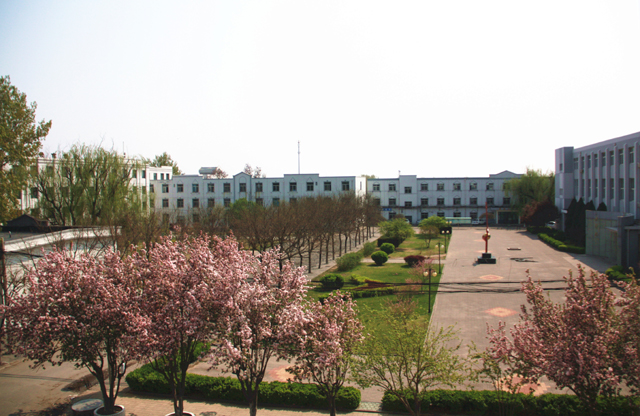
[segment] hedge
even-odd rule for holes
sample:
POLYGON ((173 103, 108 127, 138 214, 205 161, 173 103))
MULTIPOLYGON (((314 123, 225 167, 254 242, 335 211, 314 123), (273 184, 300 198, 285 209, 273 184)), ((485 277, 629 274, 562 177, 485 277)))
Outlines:
MULTIPOLYGON (((504 392, 500 394, 492 390, 474 391, 442 390, 432 390, 424 393, 421 404, 421 410, 425 413, 430 412, 448 414, 469 414, 481 416, 499 415, 500 399, 507 400, 515 416, 588 416, 589 412, 574 395, 553 394, 545 394, 537 396, 522 394, 509 395, 504 392)), ((599 409, 603 414, 612 415, 632 414, 633 404, 629 402, 630 397, 599 397, 598 402, 599 409)), ((383 395, 382 406, 383 411, 398 412, 406 412, 406 408, 397 397, 387 391, 383 395)), ((640 403, 637 398, 632 399, 636 406, 640 403)), ((409 398, 413 397, 409 392, 409 398)))
POLYGON ((541 233, 537 235, 541 240, 557 250, 570 253, 579 254, 585 254, 585 248, 566 244, 561 241, 555 239, 551 237, 544 233, 541 233))
POLYGON ((380 237, 377 241, 377 246, 381 248, 382 244, 388 243, 393 244, 396 248, 400 246, 404 240, 400 238, 399 238, 380 237))
MULTIPOLYGON (((263 405, 282 406, 292 406, 325 409, 329 407, 326 397, 320 391, 317 385, 305 383, 284 383, 275 381, 273 382, 262 382, 259 387, 259 403, 263 405)), ((228 377, 213 377, 188 373, 186 379, 185 396, 198 394, 210 401, 217 402, 223 401, 240 402, 245 401, 239 382, 236 378, 228 377)), ((131 372, 125 377, 130 388, 135 391, 165 394, 170 394, 169 386, 162 376, 153 370, 149 363, 131 372)), ((342 387, 336 399, 336 407, 345 410, 354 410, 358 408, 361 398, 360 390, 352 387, 342 387)))
POLYGON ((422 261, 426 261, 426 257, 421 255, 410 255, 405 257, 404 256, 404 261, 411 267, 413 267, 422 261))
POLYGON ((335 273, 325 274, 325 275, 321 277, 320 281, 323 288, 328 289, 339 289, 343 287, 344 283, 344 279, 342 275, 335 273))

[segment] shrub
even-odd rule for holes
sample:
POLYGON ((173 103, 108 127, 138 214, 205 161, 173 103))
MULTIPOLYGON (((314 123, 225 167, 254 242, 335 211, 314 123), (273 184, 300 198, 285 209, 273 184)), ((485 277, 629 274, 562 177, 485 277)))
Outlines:
POLYGON ((380 266, 387 262, 388 260, 388 256, 385 252, 381 251, 376 251, 371 255, 371 259, 375 262, 376 265, 380 266))
POLYGON ((350 277, 350 283, 354 285, 364 285, 367 278, 366 277, 355 274, 351 274, 350 277))
POLYGON ((398 238, 380 237, 377 241, 377 246, 380 247, 384 244, 386 243, 390 243, 394 245, 394 247, 399 247, 405 239, 398 238))
POLYGON ((376 252, 376 244, 372 242, 368 242, 364 244, 363 248, 362 253, 364 257, 369 257, 375 250, 376 252))
POLYGON ((320 280, 324 289, 338 289, 343 287, 344 283, 344 277, 339 274, 325 274, 320 280))
POLYGON ((393 244, 389 243, 385 243, 380 246, 380 250, 384 252, 388 255, 392 254, 395 250, 395 246, 393 244))
POLYGON ((413 267, 417 264, 421 262, 426 260, 426 256, 416 255, 411 255, 404 257, 404 261, 411 267, 413 267))
POLYGON ((610 279, 619 280, 625 280, 627 277, 625 269, 621 266, 617 265, 609 268, 605 271, 605 273, 610 279))
MULTIPOLYGON (((276 381, 272 382, 261 382, 259 389, 260 404, 308 407, 324 409, 328 407, 327 400, 315 384, 297 383, 284 383, 276 381)), ((239 381, 235 378, 229 377, 213 377, 187 373, 185 395, 201 394, 207 400, 215 402, 226 401, 241 402, 245 401, 239 381)), ((126 380, 132 390, 164 394, 170 394, 170 389, 165 379, 152 369, 150 365, 146 365, 127 374, 126 380)), ((361 394, 358 389, 351 387, 342 387, 336 398, 336 406, 341 409, 348 410, 355 410, 360 404, 361 394)))
POLYGON ((363 257, 361 253, 356 252, 352 253, 348 253, 338 258, 336 261, 338 267, 338 271, 342 272, 351 270, 358 266, 361 262, 363 257))

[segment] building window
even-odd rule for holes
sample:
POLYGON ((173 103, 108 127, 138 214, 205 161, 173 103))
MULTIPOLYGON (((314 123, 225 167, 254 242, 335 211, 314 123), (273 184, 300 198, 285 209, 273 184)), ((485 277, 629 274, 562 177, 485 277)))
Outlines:
POLYGON ((489 191, 493 191, 494 189, 494 183, 490 182, 486 184, 486 190, 489 191))
POLYGON ((609 152, 610 156, 610 160, 609 164, 610 166, 614 166, 615 165, 614 156, 614 152, 612 151, 609 152))
POLYGON ((624 149, 619 149, 618 152, 618 164, 623 164, 624 158, 624 149))
POLYGON ((610 186, 609 195, 610 199, 614 199, 614 192, 615 184, 615 180, 614 178, 610 178, 610 186))
POLYGON ((182 193, 184 191, 184 187, 183 184, 178 184, 177 187, 177 191, 178 193, 182 193))
POLYGON ((192 186, 192 193, 198 193, 199 191, 199 184, 197 183, 193 183, 192 186))
POLYGON ((623 178, 619 178, 619 190, 618 199, 623 199, 624 197, 624 180, 623 178))
MULTIPOLYGON (((597 198, 598 196, 598 179, 595 179, 594 182, 594 197, 597 198)), ((560 193, 560 196, 562 196, 562 193, 560 193)))
POLYGON ((154 173, 153 176, 153 180, 157 180, 157 173, 154 173))
MULTIPOLYGON (((133 178, 137 178, 137 171, 138 170, 134 169, 133 168, 131 177, 133 178)), ((50 170, 51 170, 52 172, 53 168, 52 166, 50 170)))
POLYGON ((149 191, 150 193, 154 193, 155 191, 154 184, 150 184, 149 187, 149 191))
POLYGON ((256 205, 260 206, 264 206, 264 203, 263 198, 256 198, 256 205))
POLYGON ((256 187, 255 191, 258 192, 263 192, 263 184, 262 182, 258 182, 255 185, 256 187))
POLYGON ((280 190, 280 183, 278 182, 273 182, 272 185, 272 191, 275 192, 279 192, 280 190))
POLYGON ((404 187, 404 193, 407 194, 411 194, 412 192, 412 187, 404 187))
POLYGON ((587 166, 585 167, 590 168, 591 166, 591 157, 592 156, 588 155, 586 161, 587 159, 587 166))
POLYGON ((487 203, 487 205, 492 206, 494 205, 494 198, 492 197, 487 197, 486 201, 487 203))
POLYGON ((445 215, 445 212, 439 211, 438 213, 437 211, 437 216, 439 217, 443 217, 444 219, 445 215))
POLYGON ((231 203, 231 202, 230 198, 224 198, 224 207, 226 208, 230 207, 231 203))
POLYGON ((372 187, 372 190, 375 191, 380 191, 380 184, 378 183, 374 183, 372 187))
POLYGON ((160 178, 161 176, 161 180, 164 180, 164 173, 161 173, 160 178))
POLYGON ((196 213, 195 212, 192 216, 192 219, 193 223, 199 223, 200 221, 200 215, 196 213))
POLYGON ((165 198, 163 199, 162 200, 162 208, 169 208, 169 199, 165 198))
POLYGON ((455 211, 453 215, 454 218, 460 218, 461 216, 461 212, 457 211, 455 211))
POLYGON ((246 193, 247 191, 247 184, 245 183, 240 183, 239 186, 239 192, 246 193))
POLYGON ((601 184, 602 191, 601 196, 603 198, 605 198, 605 191, 606 183, 605 179, 602 179, 601 184))
POLYGON ((477 205, 477 197, 470 197, 470 205, 477 205))
POLYGON ((461 183, 454 183, 453 186, 453 190, 456 191, 460 191, 461 189, 461 183))
MULTIPOLYGON (((562 172, 563 170, 563 165, 561 162, 559 165, 559 172, 562 172)), ((597 162, 597 159, 595 159, 593 160, 597 162)))
POLYGON ((348 181, 342 181, 342 191, 349 191, 350 189, 350 185, 348 181))
POLYGON ((278 207, 280 204, 280 199, 278 198, 273 198, 272 203, 273 206, 278 207))
POLYGON ((503 199, 503 206, 510 206, 510 198, 506 197, 504 198, 503 199))
POLYGON ((591 179, 587 179, 587 187, 586 191, 587 197, 591 197, 591 179))
POLYGON ((409 208, 412 207, 412 201, 405 201, 404 206, 405 208, 409 208))
POLYGON ((437 198, 437 205, 440 206, 444 206, 445 202, 445 199, 443 198, 437 198))
POLYGON ((211 208, 215 206, 215 199, 213 198, 209 198, 207 201, 207 205, 210 209, 211 208))
POLYGON ((429 204, 429 199, 427 198, 421 198, 421 206, 428 206, 429 204))
POLYGON ((632 147, 630 147, 628 151, 628 162, 629 164, 634 163, 634 148, 632 147))
POLYGON ((421 212, 421 219, 427 219, 429 216, 428 212, 421 212))
POLYGON ((306 185, 307 192, 313 192, 314 190, 314 183, 312 182, 307 182, 306 185))
POLYGON ((388 205, 392 207, 396 206, 396 198, 389 198, 389 203, 388 205))
POLYGON ((375 198, 373 199, 374 203, 374 206, 380 206, 381 204, 381 199, 379 198, 375 198))
POLYGON ((192 207, 195 208, 199 208, 200 206, 200 200, 196 198, 192 199, 192 207))
POLYGON ((166 175, 166 179, 169 180, 170 179, 170 175, 168 172, 166 175))
POLYGON ((421 189, 419 190, 424 191, 428 191, 428 183, 421 183, 420 185, 421 189))
POLYGON ((224 183, 223 186, 223 192, 226 193, 230 193, 231 191, 230 183, 224 183))
POLYGON ((457 197, 453 199, 453 205, 456 206, 460 206, 461 204, 461 198, 459 197, 457 197))
POLYGON ((332 183, 328 181, 325 181, 324 184, 324 191, 329 192, 332 190, 332 183))
POLYGON ((437 191, 444 191, 444 183, 438 183, 437 186, 437 191))
POLYGON ((215 191, 215 184, 213 183, 208 183, 207 186, 207 192, 210 193, 214 193, 215 191))
POLYGON ((601 156, 602 166, 605 167, 606 165, 606 153, 604 152, 602 152, 601 156))
POLYGON ((469 189, 471 191, 475 191, 479 188, 478 187, 476 182, 472 182, 471 184, 470 182, 469 189))
POLYGON ((585 160, 584 156, 581 156, 580 161, 580 168, 583 169, 584 169, 585 165, 584 160, 585 162, 585 160))
POLYGON ((634 178, 629 178, 629 198, 627 198, 631 201, 635 200, 635 182, 634 178))
POLYGON ((184 208, 184 199, 180 198, 178 199, 177 200, 177 208, 184 208))
POLYGON ((184 225, 185 221, 185 217, 182 215, 178 215, 176 218, 176 222, 181 225, 184 225))
POLYGON ((146 178, 146 170, 142 170, 141 173, 141 178, 144 179, 146 178))
POLYGON ((167 184, 162 184, 162 193, 168 193, 169 191, 169 185, 167 184))
POLYGON ((477 220, 478 214, 476 211, 472 211, 471 213, 470 211, 470 218, 473 220, 477 220))
POLYGON ((396 184, 394 183, 390 183, 388 187, 388 190, 391 191, 396 191, 396 184))
POLYGON ((297 183, 295 182, 290 182, 290 187, 289 191, 292 192, 297 192, 297 183))

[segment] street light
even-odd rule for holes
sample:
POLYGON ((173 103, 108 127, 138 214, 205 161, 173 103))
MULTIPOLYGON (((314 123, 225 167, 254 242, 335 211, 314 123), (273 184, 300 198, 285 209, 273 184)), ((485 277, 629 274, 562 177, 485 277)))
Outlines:
POLYGON ((448 250, 447 237, 451 234, 452 230, 453 229, 449 226, 450 227, 443 227, 441 230, 441 234, 444 235, 445 239, 445 254, 446 254, 448 250))
POLYGON ((440 243, 437 244, 438 250, 438 256, 439 266, 438 273, 441 274, 441 254, 440 250, 442 246, 442 244, 440 243))

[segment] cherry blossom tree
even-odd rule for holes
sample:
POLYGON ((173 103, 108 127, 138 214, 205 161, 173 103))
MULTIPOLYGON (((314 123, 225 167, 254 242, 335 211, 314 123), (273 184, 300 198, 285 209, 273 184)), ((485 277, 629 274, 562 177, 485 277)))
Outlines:
POLYGON ((629 284, 620 282, 624 289, 617 304, 621 307, 620 313, 621 335, 623 342, 618 352, 620 366, 617 372, 629 388, 632 395, 636 397, 640 395, 640 335, 637 330, 640 326, 640 286, 634 277, 629 284))
POLYGON ((102 394, 105 413, 113 414, 121 380, 126 370, 126 363, 138 356, 138 341, 146 327, 146 321, 142 318, 138 305, 139 293, 136 289, 136 275, 131 262, 121 260, 119 254, 108 250, 103 258, 99 259, 86 255, 75 257, 65 250, 54 250, 46 255, 28 274, 26 290, 12 299, 8 312, 8 334, 17 352, 23 354, 34 361, 34 367, 44 366, 46 362, 57 366, 65 362, 75 362, 76 367, 86 367, 97 380, 102 394))
POLYGON ((615 310, 615 295, 611 292, 609 283, 605 275, 592 272, 588 282, 584 268, 579 268, 576 278, 570 273, 565 279, 567 286, 565 291, 566 303, 553 303, 544 292, 541 283, 534 283, 530 275, 522 285, 529 307, 522 305, 521 321, 511 329, 511 340, 501 337, 490 339, 493 345, 500 345, 500 351, 496 350, 496 359, 500 354, 507 355, 517 363, 517 372, 534 381, 545 375, 560 388, 568 388, 580 399, 593 415, 598 414, 596 399, 600 395, 615 394, 619 391, 620 378, 615 369, 622 365, 616 353, 620 346, 619 318, 615 310))
POLYGON ((215 344, 212 350, 212 362, 214 366, 222 365, 223 369, 237 376, 244 395, 249 404, 251 416, 255 416, 257 411, 259 385, 263 380, 268 363, 271 358, 285 359, 291 356, 290 344, 302 322, 304 317, 303 302, 306 292, 306 279, 303 268, 295 268, 291 262, 281 262, 281 254, 273 249, 259 254, 243 253, 247 257, 242 267, 224 275, 221 286, 229 297, 221 314, 218 336, 219 343, 215 344))
POLYGON ((310 380, 317 384, 321 392, 326 395, 329 405, 331 415, 336 416, 336 396, 346 380, 352 363, 352 356, 363 339, 362 332, 363 327, 357 317, 357 306, 348 295, 346 301, 340 292, 336 291, 326 298, 323 303, 317 301, 310 304, 306 312, 302 331, 298 330, 299 337, 294 344, 294 349, 297 357, 295 365, 287 370, 294 374, 297 381, 310 380))
POLYGON ((416 311, 416 302, 408 298, 404 298, 394 303, 388 302, 382 311, 372 311, 371 313, 378 316, 369 323, 365 321, 366 335, 362 348, 359 352, 352 372, 354 380, 363 388, 377 386, 391 393, 400 400, 411 415, 417 416, 421 414, 421 403, 424 393, 431 388, 441 386, 453 386, 463 381, 466 370, 466 364, 456 353, 460 347, 455 333, 452 327, 434 330, 429 327, 429 322, 421 318, 416 311))
POLYGON ((184 396, 187 370, 199 346, 210 340, 215 328, 226 292, 220 289, 220 282, 231 281, 234 274, 243 275, 249 261, 249 255, 238 248, 237 242, 231 237, 223 241, 216 237, 210 238, 204 235, 195 238, 185 235, 173 241, 171 236, 163 238, 148 252, 138 253, 135 257, 137 267, 144 282, 143 308, 149 320, 149 324, 144 342, 143 354, 151 361, 153 366, 167 381, 171 389, 175 416, 181 416, 184 411, 184 396))

